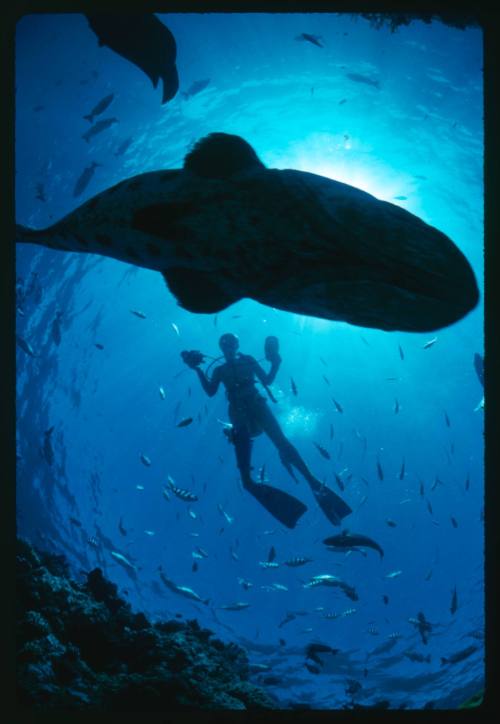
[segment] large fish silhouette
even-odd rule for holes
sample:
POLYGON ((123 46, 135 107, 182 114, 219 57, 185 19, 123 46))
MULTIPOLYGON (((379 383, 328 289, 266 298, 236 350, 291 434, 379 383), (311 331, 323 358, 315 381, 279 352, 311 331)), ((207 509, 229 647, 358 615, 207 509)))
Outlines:
POLYGON ((145 72, 156 88, 161 78, 163 82, 163 91, 162 104, 176 96, 179 84, 176 63, 176 45, 174 37, 170 30, 153 14, 142 13, 97 13, 86 15, 89 25, 96 35, 100 46, 107 46, 145 72))
POLYGON ((384 330, 431 331, 454 323, 477 305, 479 288, 467 259, 447 236, 405 210, 348 185, 303 171, 266 169, 251 146, 238 136, 215 132, 200 140, 187 155, 182 169, 151 172, 132 177, 95 196, 49 228, 36 230, 17 225, 17 241, 39 244, 55 249, 101 254, 161 272, 182 308, 198 313, 216 313, 244 297, 282 310, 384 330))

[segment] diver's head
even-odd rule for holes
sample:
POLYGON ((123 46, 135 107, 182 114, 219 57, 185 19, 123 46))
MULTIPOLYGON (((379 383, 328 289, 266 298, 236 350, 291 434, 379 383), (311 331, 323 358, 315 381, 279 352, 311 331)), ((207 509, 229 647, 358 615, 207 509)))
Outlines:
POLYGON ((231 333, 226 333, 219 338, 219 344, 220 348, 224 355, 227 360, 234 359, 234 358, 239 347, 239 340, 237 336, 231 333))

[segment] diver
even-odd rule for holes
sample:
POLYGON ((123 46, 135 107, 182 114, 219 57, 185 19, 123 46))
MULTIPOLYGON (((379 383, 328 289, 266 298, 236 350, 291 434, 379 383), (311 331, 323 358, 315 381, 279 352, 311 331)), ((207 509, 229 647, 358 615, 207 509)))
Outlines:
POLYGON ((229 405, 229 417, 232 427, 224 431, 235 449, 236 459, 244 489, 251 494, 277 519, 289 528, 294 528, 298 520, 307 509, 306 505, 290 494, 264 483, 256 483, 251 476, 251 460, 252 440, 264 431, 278 449, 281 461, 287 470, 297 482, 292 467, 296 468, 305 478, 323 512, 332 524, 340 525, 342 518, 351 513, 351 508, 335 493, 313 476, 297 450, 286 437, 268 406, 267 401, 255 387, 256 380, 260 381, 271 399, 276 402, 268 386, 274 381, 281 362, 278 339, 272 335, 265 339, 265 357, 272 364, 267 374, 255 358, 238 352, 239 342, 237 335, 229 333, 221 336, 218 342, 226 362, 216 367, 210 378, 199 366, 204 360, 205 355, 197 351, 182 351, 181 355, 185 363, 197 373, 204 391, 211 397, 215 395, 221 382, 225 387, 229 405))

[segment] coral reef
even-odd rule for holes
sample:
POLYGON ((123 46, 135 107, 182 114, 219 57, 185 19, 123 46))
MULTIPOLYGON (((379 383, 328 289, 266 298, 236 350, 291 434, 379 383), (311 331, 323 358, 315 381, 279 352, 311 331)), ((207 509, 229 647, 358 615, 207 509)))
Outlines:
POLYGON ((75 710, 97 708, 109 711, 157 711, 238 709, 242 710, 273 709, 278 707, 267 693, 248 682, 249 668, 246 653, 241 647, 218 640, 211 631, 200 627, 196 620, 186 621, 172 620, 151 624, 143 613, 133 613, 129 604, 119 597, 116 586, 104 578, 99 567, 90 572, 84 584, 72 580, 64 558, 37 551, 26 542, 17 540, 17 696, 20 707, 32 709, 62 708, 75 710))

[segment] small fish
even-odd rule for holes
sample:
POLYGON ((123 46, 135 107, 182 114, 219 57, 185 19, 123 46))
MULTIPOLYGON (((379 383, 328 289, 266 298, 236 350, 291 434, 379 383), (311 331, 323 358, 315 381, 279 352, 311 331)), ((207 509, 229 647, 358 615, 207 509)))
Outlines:
POLYGON ((161 399, 164 400, 166 399, 166 394, 164 388, 161 386, 159 386, 159 394, 161 399))
POLYGON ((323 613, 323 618, 327 620, 336 620, 341 615, 336 612, 328 612, 324 614, 323 613))
POLYGON ((473 358, 474 366, 480 384, 484 387, 484 360, 482 355, 478 353, 475 353, 473 358))
POLYGON ((345 489, 345 485, 340 476, 335 472, 334 471, 334 476, 337 484, 341 491, 344 491, 345 489))
POLYGON ((151 461, 148 456, 144 455, 146 454, 141 453, 140 455, 140 459, 143 464, 148 467, 151 466, 151 461))
POLYGON ((405 476, 405 460, 403 457, 403 459, 399 475, 399 480, 403 480, 405 476))
POLYGON ((362 534, 351 533, 345 529, 340 535, 336 535, 325 538, 323 542, 327 547, 331 549, 350 550, 357 549, 361 547, 366 547, 371 548, 377 551, 382 559, 384 555, 384 552, 380 545, 374 540, 362 534))
POLYGON ((430 514, 433 515, 433 510, 430 501, 427 500, 427 508, 430 514))
POLYGON ((328 365, 324 358, 320 356, 319 357, 320 360, 324 366, 328 366, 328 365))
POLYGON ((330 454, 329 453, 324 447, 319 444, 315 442, 314 443, 314 444, 318 450, 321 455, 326 459, 330 460, 331 458, 330 454))
POLYGON ((180 337, 180 332, 178 326, 174 323, 172 321, 171 326, 173 330, 174 330, 178 337, 180 337))
POLYGON ((423 345, 423 349, 427 349, 434 345, 437 342, 438 338, 436 337, 427 342, 423 345))
POLYGON ((476 651, 478 650, 478 646, 472 645, 468 647, 447 657, 441 657, 441 666, 451 663, 457 663, 464 660, 470 656, 476 651))
POLYGON ((188 510, 188 513, 190 517, 194 520, 198 519, 197 518, 197 516, 195 512, 191 510, 188 510))
POLYGON ((421 480, 420 483, 420 489, 419 487, 420 496, 423 497, 425 493, 425 489, 424 484, 421 480))
POLYGON ((400 570, 396 570, 386 574, 385 578, 390 579, 392 579, 398 577, 402 574, 402 571, 400 570))
POLYGON ((45 194, 44 185, 41 183, 37 183, 36 186, 36 199, 42 201, 42 202, 46 202, 46 198, 45 194))
POLYGON ((102 350, 104 349, 104 346, 102 344, 98 343, 94 343, 94 346, 99 349, 102 350))
POLYGON ((150 530, 144 530, 144 533, 149 536, 151 537, 155 535, 155 532, 150 530))
POLYGON ((396 527, 397 525, 397 523, 390 519, 386 519, 386 524, 390 527, 396 527))
POLYGON ((137 486, 136 484, 136 489, 141 491, 145 489, 144 486, 138 484, 137 486))
MULTIPOLYGON (((307 661, 304 664, 305 668, 311 673, 317 675, 321 673, 321 669, 317 665, 311 664, 307 661)), ((313 629, 305 629, 305 631, 309 631, 313 629)))
POLYGON ((124 528, 122 520, 122 517, 120 517, 118 528, 121 535, 126 536, 127 534, 127 530, 124 528))
POLYGON ((453 616, 455 614, 458 608, 458 599, 456 585, 453 590, 452 595, 450 607, 450 612, 453 616))
POLYGON ((219 511, 224 517, 229 524, 232 524, 234 520, 234 517, 229 515, 222 507, 220 504, 216 504, 219 511))
POLYGON ((391 635, 381 644, 376 647, 367 654, 368 656, 377 655, 389 652, 397 644, 398 638, 391 635))
POLYGON ((294 38, 298 41, 306 41, 317 46, 322 48, 324 47, 321 42, 323 36, 314 35, 306 33, 302 33, 294 38))
POLYGON ((220 606, 221 609, 229 611, 240 611, 245 609, 249 607, 250 605, 249 603, 243 602, 235 602, 235 603, 223 605, 224 606, 220 606))
POLYGON ((349 685, 345 688, 345 690, 346 694, 351 696, 352 697, 362 689, 362 685, 357 681, 352 679, 347 679, 346 683, 349 685))
POLYGON ((444 411, 444 416, 447 427, 451 427, 451 423, 448 415, 446 411, 444 411))
POLYGON ((29 342, 27 342, 24 338, 17 334, 16 335, 16 341, 19 347, 27 354, 32 357, 36 357, 37 356, 29 342))
POLYGON ((285 565, 289 567, 298 567, 306 564, 313 561, 312 560, 312 559, 305 557, 297 556, 295 557, 287 560, 283 562, 283 565, 285 565))
POLYGON ((400 406, 399 402, 397 398, 395 398, 394 409, 394 413, 397 414, 398 414, 400 410, 400 406))
POLYGON ((330 440, 332 440, 334 436, 334 429, 333 424, 330 424, 330 440))
POLYGON ((111 551, 111 556, 121 565, 125 568, 129 570, 136 571, 136 567, 121 553, 115 551, 111 551))
POLYGON ((239 557, 236 552, 232 549, 230 549, 230 553, 233 560, 238 561, 239 561, 239 557))
POLYGON ((465 482, 465 490, 468 491, 470 487, 470 475, 468 472, 465 482))
POLYGON ((124 154, 125 152, 133 142, 133 138, 129 137, 123 141, 114 154, 117 157, 124 154))
POLYGON ((347 609, 340 614, 341 615, 339 616, 344 618, 348 616, 354 615, 357 611, 358 610, 354 608, 350 608, 348 609, 347 609))
POLYGON ((450 516, 450 518, 452 525, 454 528, 458 528, 458 523, 456 519, 452 516, 450 516))
POLYGON ((417 652, 411 652, 407 651, 402 654, 412 662, 430 663, 431 659, 431 655, 429 654, 426 656, 417 652))
POLYGON ((259 565, 263 568, 275 568, 279 567, 279 563, 278 563, 274 561, 265 561, 263 562, 259 562, 259 565))
POLYGON ((131 314, 133 314, 139 318, 144 319, 146 319, 147 318, 145 314, 141 311, 135 310, 130 310, 131 314))
POLYGON ((108 95, 101 99, 91 111, 88 115, 84 115, 83 118, 87 120, 93 124, 94 116, 99 115, 107 109, 112 102, 114 98, 114 93, 108 95))
POLYGON ((69 518, 70 523, 76 526, 77 527, 82 528, 82 523, 77 519, 71 516, 69 518))
POLYGON ((176 584, 165 576, 160 565, 158 569, 160 572, 160 577, 165 586, 174 592, 187 598, 203 604, 208 605, 210 599, 203 599, 195 592, 190 588, 182 586, 176 584))
POLYGON ((291 383, 291 389, 294 396, 297 396, 297 387, 295 382, 293 378, 290 379, 291 383))
POLYGON ((331 386, 329 379, 323 374, 322 376, 324 380, 328 386, 331 386))
POLYGON ((95 170, 98 166, 102 166, 103 165, 92 161, 91 165, 85 168, 76 182, 73 192, 73 198, 81 195, 88 185, 94 174, 95 170))
POLYGON ((186 91, 181 91, 181 94, 186 100, 195 95, 199 93, 207 87, 210 83, 210 78, 207 79, 199 80, 193 82, 186 91))
POLYGON ((295 619, 297 617, 291 612, 287 612, 287 613, 284 619, 278 624, 278 628, 280 628, 287 624, 289 622, 295 619))
POLYGON ((404 352, 401 346, 402 345, 398 345, 399 351, 399 353, 401 360, 404 360, 405 356, 404 357, 404 352))
POLYGON ((384 594, 382 597, 383 603, 386 605, 390 604, 389 603, 389 598, 388 596, 384 594))
POLYGON ((170 495, 167 489, 165 488, 163 488, 162 491, 162 493, 164 497, 167 501, 170 501, 170 495))
POLYGON ((185 489, 178 488, 173 482, 171 478, 168 478, 167 483, 174 495, 180 499, 186 502, 194 502, 198 500, 198 496, 191 492, 185 489))
POLYGON ((377 472, 378 476, 381 481, 384 480, 384 473, 382 467, 378 458, 376 463, 377 467, 377 472))
POLYGON ((379 89, 379 81, 364 75, 356 73, 346 73, 346 77, 355 82, 361 83, 373 86, 379 89))
POLYGON ((53 426, 44 432, 43 454, 46 461, 49 465, 53 464, 55 458, 51 440, 51 437, 55 426, 53 426))
POLYGON ((345 103, 346 101, 347 103, 347 99, 344 98, 340 100, 338 104, 341 105, 345 103))
POLYGON ((398 200, 407 200, 407 197, 403 195, 398 195, 400 196, 394 196, 393 199, 398 200))
POLYGON ((176 427, 180 428, 188 426, 193 422, 193 418, 192 417, 188 417, 183 419, 178 423, 177 423, 176 427))
POLYGON ((253 585, 252 583, 242 578, 237 578, 238 582, 244 589, 245 590, 249 590, 253 585))
POLYGON ((425 581, 429 581, 431 579, 433 572, 431 568, 427 573, 424 579, 425 581))
POLYGON ((193 561, 192 566, 191 568, 192 572, 197 572, 199 567, 197 561, 193 561))
POLYGON ((276 551, 273 545, 271 547, 268 554, 268 562, 271 562, 275 560, 276 556, 276 551))
POLYGON ((92 536, 87 539, 87 543, 92 547, 97 548, 99 547, 99 544, 97 538, 93 536, 92 536))
POLYGON ((336 408, 339 413, 343 413, 343 409, 341 405, 332 397, 332 401, 336 408))
POLYGON ((81 136, 88 143, 92 137, 100 133, 114 124, 119 122, 118 119, 113 117, 101 120, 96 123, 87 131, 81 136))

